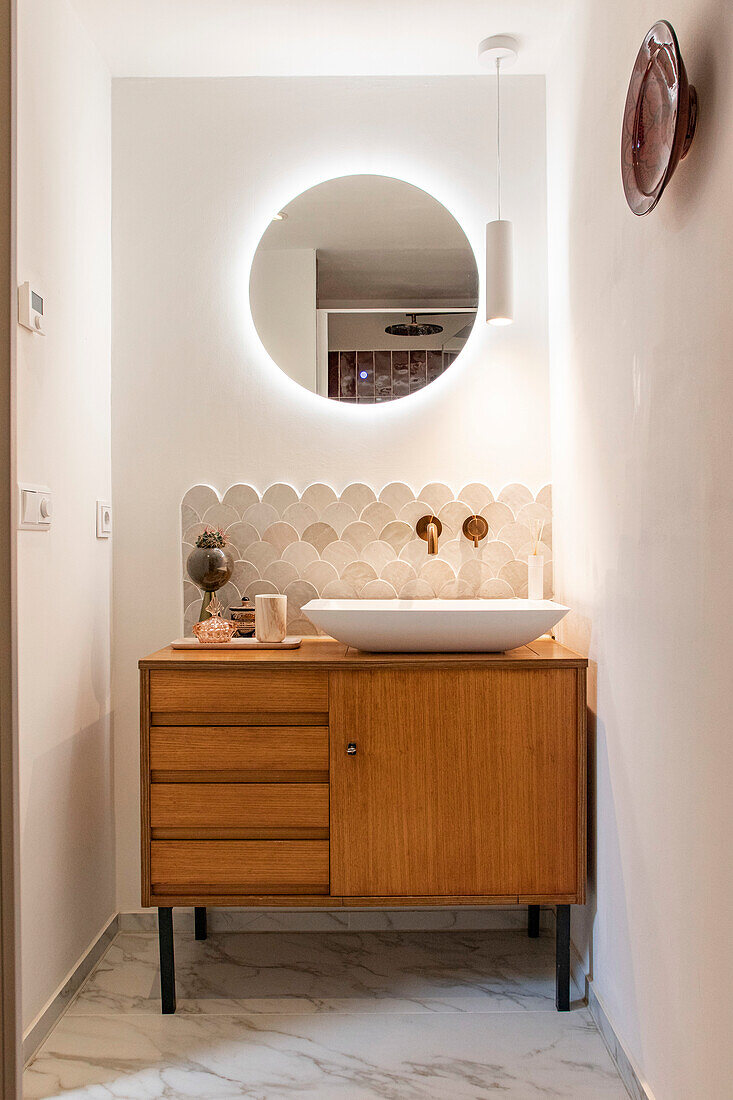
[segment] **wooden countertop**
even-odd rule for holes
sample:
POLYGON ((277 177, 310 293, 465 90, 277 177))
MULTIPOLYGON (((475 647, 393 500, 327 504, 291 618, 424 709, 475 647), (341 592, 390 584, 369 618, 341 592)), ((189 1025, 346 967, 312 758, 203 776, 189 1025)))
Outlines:
POLYGON ((328 637, 305 637, 300 648, 293 650, 175 650, 168 646, 140 660, 139 669, 184 669, 193 665, 226 668, 242 666, 261 667, 288 667, 330 669, 379 667, 388 668, 485 667, 495 665, 506 667, 525 667, 529 666, 586 668, 588 663, 586 659, 547 637, 540 638, 526 645, 504 653, 376 653, 362 652, 328 637))

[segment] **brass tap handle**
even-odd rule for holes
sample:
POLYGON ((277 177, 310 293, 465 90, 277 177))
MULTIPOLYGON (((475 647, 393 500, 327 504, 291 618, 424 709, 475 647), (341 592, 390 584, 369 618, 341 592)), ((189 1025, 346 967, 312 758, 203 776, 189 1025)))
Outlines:
POLYGON ((435 516, 431 515, 427 515, 420 518, 417 522, 415 529, 418 536, 428 543, 428 555, 437 555, 438 551, 438 541, 443 529, 441 521, 435 516))
POLYGON ((463 523, 462 530, 465 537, 472 541, 477 549, 480 540, 484 539, 488 535, 489 525, 485 518, 479 515, 475 514, 468 517, 463 523))

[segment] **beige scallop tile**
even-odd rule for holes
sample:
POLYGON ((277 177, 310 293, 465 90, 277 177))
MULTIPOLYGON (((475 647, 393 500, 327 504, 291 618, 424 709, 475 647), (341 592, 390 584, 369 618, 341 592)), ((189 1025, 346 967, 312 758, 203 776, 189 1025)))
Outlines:
POLYGON ((407 562, 413 566, 418 573, 422 564, 428 560, 427 543, 422 539, 415 537, 400 550, 399 559, 407 562))
POLYGON ((360 520, 348 525, 344 530, 342 534, 342 540, 352 545, 356 551, 360 553, 369 542, 376 540, 377 537, 375 529, 367 523, 360 520))
POLYGON ((463 538, 445 539, 441 538, 439 542, 439 551, 438 555, 441 560, 447 562, 456 574, 465 560, 469 559, 469 544, 463 538))
MULTIPOLYGON (((537 546, 536 551, 543 559, 546 566, 552 559, 552 550, 546 543, 540 542, 537 546)), ((528 555, 535 552, 535 545, 531 540, 523 545, 515 556, 519 560, 527 560, 528 555)))
POLYGON ((507 581, 497 578, 493 578, 484 582, 479 591, 479 597, 489 599, 514 598, 514 593, 512 587, 507 581))
POLYGON ((240 605, 241 600, 241 596, 239 591, 235 585, 230 581, 215 593, 224 608, 223 617, 228 617, 228 609, 232 606, 240 605))
POLYGON ((235 561, 231 581, 242 595, 250 583, 260 578, 260 573, 256 566, 250 561, 241 559, 235 561))
POLYGON ((542 504, 551 512, 552 508, 552 488, 551 484, 547 484, 538 492, 535 498, 536 502, 542 504))
POLYGON ((298 532, 301 537, 304 531, 312 524, 318 522, 319 517, 315 509, 301 501, 299 501, 287 506, 282 515, 283 520, 291 524, 298 532))
POLYGON ((345 503, 338 501, 327 506, 324 510, 320 517, 321 521, 329 524, 336 532, 339 539, 345 527, 350 523, 354 522, 358 519, 358 515, 352 507, 345 503))
POLYGON ((278 513, 281 517, 288 506, 298 502, 298 495, 295 489, 291 486, 285 483, 275 483, 267 488, 262 497, 262 502, 275 508, 278 513))
POLYGON ((254 601, 255 596, 259 594, 276 594, 280 591, 277 586, 272 582, 261 578, 250 583, 242 594, 245 598, 254 601))
POLYGON ((418 499, 422 500, 429 504, 434 513, 437 514, 443 506, 455 498, 452 490, 446 485, 442 483, 429 483, 420 491, 418 499))
POLYGON ((360 599, 393 599, 397 598, 397 593, 394 587, 389 583, 381 579, 368 581, 361 590, 360 595, 360 599))
POLYGON ((222 503, 234 508, 241 517, 248 508, 255 504, 260 502, 260 498, 257 492, 251 485, 239 483, 231 486, 224 495, 222 503))
POLYGON ((497 576, 502 566, 513 560, 515 556, 511 547, 507 544, 498 540, 493 540, 486 545, 482 552, 481 560, 489 566, 494 576, 497 576))
POLYGON ((376 496, 374 492, 370 487, 363 483, 352 483, 346 487, 339 497, 340 501, 353 508, 357 516, 359 515, 368 504, 376 500, 376 496))
POLYGON ((359 519, 363 522, 370 524, 376 531, 380 531, 388 524, 395 521, 397 517, 393 509, 386 504, 378 501, 367 505, 360 515, 359 519))
POLYGON ((435 511, 428 502, 418 498, 409 502, 402 507, 397 515, 397 519, 408 524, 414 532, 417 521, 425 515, 434 515, 435 511))
POLYGON ((183 578, 187 577, 187 571, 186 567, 187 559, 194 548, 193 544, 183 540, 181 548, 181 559, 183 578))
POLYGON ((552 523, 550 523, 545 525, 542 534, 542 539, 545 544, 551 548, 552 548, 553 544, 553 527, 552 523))
POLYGON ((554 595, 554 586, 553 563, 548 561, 545 565, 543 576, 543 597, 546 599, 552 599, 554 595))
POLYGON ((315 624, 305 617, 294 619, 288 622, 288 634, 292 637, 303 637, 316 636, 319 632, 315 624))
POLYGON ((471 510, 461 501, 454 500, 448 502, 442 506, 438 513, 438 518, 444 527, 441 537, 450 540, 459 538, 462 534, 462 523, 471 515, 471 510))
POLYGON ((478 514, 485 507, 494 500, 491 490, 486 486, 479 483, 470 483, 462 488, 457 495, 457 499, 465 503, 471 512, 478 514))
POLYGON ((227 505, 218 503, 208 508, 202 518, 202 522, 206 525, 226 530, 230 525, 239 521, 239 513, 233 508, 227 505))
POLYGON ((419 569, 418 578, 428 583, 432 590, 435 596, 444 585, 456 579, 455 573, 449 564, 436 557, 431 557, 419 569))
POLYGON ((280 592, 283 592, 290 583, 299 579, 298 573, 294 566, 290 563, 280 559, 270 564, 264 571, 262 579, 270 581, 275 584, 280 592))
POLYGON ((512 588, 515 596, 522 598, 526 598, 527 594, 527 562, 515 561, 505 564, 499 572, 499 578, 508 582, 512 588))
POLYGON ((318 514, 322 513, 329 504, 334 502, 338 499, 334 490, 328 485, 321 483, 314 483, 307 488, 301 496, 301 500, 315 509, 318 514))
POLYGON ((308 601, 318 598, 318 593, 314 585, 304 580, 297 580, 288 585, 284 593, 288 599, 288 619, 293 615, 293 610, 297 608, 298 612, 308 601))
POLYGON ((529 527, 531 523, 542 525, 547 524, 551 522, 551 512, 543 505, 536 502, 532 502, 519 509, 516 516, 517 522, 522 523, 529 527))
POLYGON ((259 503, 251 506, 243 513, 243 520, 255 527, 261 536, 267 528, 278 521, 280 517, 277 511, 270 505, 259 503))
POLYGON ((187 605, 184 611, 184 625, 183 630, 184 636, 193 636, 193 624, 199 620, 201 602, 200 598, 187 605))
POLYGON ((200 517, 189 505, 181 505, 181 530, 183 531, 200 522, 200 517))
POLYGON ((190 580, 184 580, 183 585, 183 600, 184 608, 199 599, 201 599, 201 592, 190 580))
POLYGON ((415 535, 414 531, 409 525, 397 520, 386 525, 382 530, 379 537, 380 541, 387 543, 392 546, 395 557, 400 551, 415 535))
POLYGON ((461 567, 457 575, 457 579, 466 583, 469 587, 473 596, 477 596, 482 584, 493 577, 492 569, 482 560, 466 561, 461 567))
POLYGON ((291 544, 299 541, 299 535, 295 528, 288 523, 283 521, 278 521, 267 528, 262 537, 262 541, 271 543, 281 556, 286 547, 291 544))
POLYGON ((495 501, 482 509, 480 513, 487 521, 490 527, 494 532, 498 532, 502 527, 510 523, 514 522, 514 514, 510 507, 506 504, 501 502, 495 501))
POLYGON ((436 596, 441 599, 468 599, 474 596, 473 588, 463 580, 454 579, 441 587, 436 596))
POLYGON ((270 542, 258 541, 249 545, 242 553, 242 559, 251 562, 257 569, 261 576, 266 568, 280 556, 270 542))
POLYGON ((338 574, 341 575, 345 567, 352 562, 358 560, 358 555, 357 551, 351 543, 340 541, 334 541, 326 546, 322 552, 321 556, 324 561, 328 562, 334 566, 338 574))
POLYGON ((398 595, 400 599, 429 599, 434 598, 434 593, 430 584, 422 579, 418 578, 406 582, 399 591, 398 595))
POLYGON ((215 504, 219 503, 219 497, 217 493, 211 486, 205 485, 197 485, 190 488, 185 494, 182 501, 182 505, 190 507, 199 517, 202 517, 208 508, 215 504))
POLYGON ((310 543, 300 541, 293 543, 286 547, 282 554, 282 559, 294 565, 300 576, 302 576, 306 567, 313 562, 318 560, 318 552, 314 546, 310 543))
POLYGON ((394 512, 396 516, 402 507, 409 502, 415 499, 414 491, 410 487, 403 483, 397 482, 392 482, 384 487, 379 495, 380 502, 387 504, 394 512))
POLYGON ((375 569, 377 576, 381 575, 382 570, 387 563, 396 559, 396 553, 394 547, 387 542, 376 540, 366 545, 362 550, 360 554, 361 559, 369 564, 375 569))
POLYGON ((380 574, 380 578, 388 582, 398 591, 410 580, 418 579, 415 569, 407 562, 400 560, 394 560, 387 563, 382 570, 380 574))
POLYGON ((377 580, 377 574, 373 567, 367 563, 362 561, 355 561, 346 566, 341 575, 341 580, 353 584, 359 593, 368 580, 377 580))
POLYGON ((225 533, 233 553, 236 551, 235 556, 243 556, 242 553, 248 546, 254 542, 259 541, 259 532, 251 524, 240 521, 231 525, 227 528, 225 533))
POLYGON ((327 584, 339 580, 339 575, 334 565, 327 561, 323 560, 319 560, 311 563, 305 568, 302 574, 302 578, 313 585, 320 595, 327 584))
POLYGON ((501 491, 498 496, 499 501, 508 505, 516 515, 520 508, 527 504, 534 501, 533 495, 527 487, 519 483, 513 483, 504 487, 501 491))
POLYGON ((321 594, 322 598, 335 599, 354 599, 358 598, 358 592, 356 586, 352 583, 340 579, 336 581, 329 582, 324 588, 321 594))
POLYGON ((204 532, 207 526, 203 523, 199 522, 184 530, 183 535, 183 541, 188 544, 193 548, 195 544, 197 537, 204 532))
POLYGON ((337 535, 334 529, 330 525, 320 522, 316 522, 307 527, 302 536, 303 541, 311 543, 320 554, 328 544, 337 540, 337 535))
POLYGON ((522 524, 515 522, 506 525, 498 530, 498 539, 511 547, 516 558, 521 548, 530 538, 530 533, 528 528, 522 524))

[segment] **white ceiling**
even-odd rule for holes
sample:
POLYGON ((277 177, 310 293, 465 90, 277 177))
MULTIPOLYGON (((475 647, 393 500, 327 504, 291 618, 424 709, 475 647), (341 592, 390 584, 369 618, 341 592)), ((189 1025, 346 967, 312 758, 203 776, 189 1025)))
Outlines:
POLYGON ((326 181, 295 197, 284 209, 288 219, 271 223, 258 246, 265 249, 316 249, 318 258, 318 298, 321 305, 325 301, 396 301, 402 303, 439 300, 475 304, 478 291, 478 276, 474 256, 464 232, 451 213, 430 194, 404 181, 377 175, 352 175, 326 181))
POLYGON ((409 0, 72 0, 115 77, 214 77, 260 75, 470 75, 485 71, 477 62, 477 43, 489 34, 513 33, 520 41, 520 58, 512 73, 545 73, 573 0, 409 0))

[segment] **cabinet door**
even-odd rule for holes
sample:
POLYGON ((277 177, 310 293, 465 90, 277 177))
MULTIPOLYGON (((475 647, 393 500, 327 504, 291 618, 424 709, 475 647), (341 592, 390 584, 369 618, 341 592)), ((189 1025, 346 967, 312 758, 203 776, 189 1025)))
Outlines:
POLYGON ((331 891, 333 895, 373 897, 563 895, 579 893, 578 848, 582 817, 579 805, 579 761, 578 670, 570 669, 387 670, 335 672, 330 681, 331 767, 331 891), (356 744, 356 754, 346 753, 349 742, 356 744))

